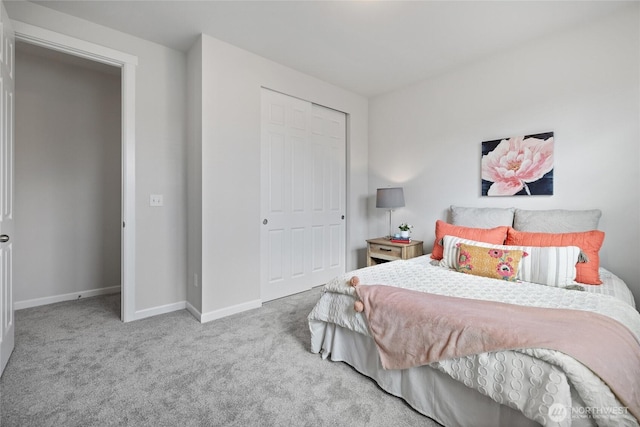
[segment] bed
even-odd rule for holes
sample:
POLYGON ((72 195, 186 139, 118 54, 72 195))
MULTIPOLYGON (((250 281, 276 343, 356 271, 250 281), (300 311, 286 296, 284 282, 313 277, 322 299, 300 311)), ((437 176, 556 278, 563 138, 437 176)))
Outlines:
MULTIPOLYGON (((481 209, 452 207, 449 222, 436 221, 436 240, 431 254, 408 260, 400 260, 356 270, 335 278, 325 285, 321 296, 308 318, 311 335, 311 351, 331 360, 344 362, 376 381, 383 390, 404 400, 419 412, 446 426, 526 426, 531 425, 576 426, 589 425, 612 426, 637 426, 640 403, 640 315, 636 309, 633 296, 626 284, 612 272, 600 266, 596 256, 605 234, 596 233, 600 211, 522 211, 515 209, 481 209), (496 349, 414 364, 388 369, 388 356, 383 350, 374 308, 381 311, 386 302, 368 303, 363 292, 377 287, 390 292, 415 292, 456 302, 476 302, 558 313, 558 310, 605 319, 630 336, 625 352, 615 351, 601 365, 624 378, 618 384, 605 374, 606 381, 574 357, 551 346, 496 349), (526 248, 529 252, 520 260, 517 280, 507 281, 476 274, 465 274, 458 263, 462 248, 477 248, 468 242, 498 248, 526 248), (484 231, 504 227, 505 238, 487 236, 484 231), (598 236, 600 242, 589 248, 589 242, 577 240, 587 235, 598 236), (523 246, 522 236, 535 239, 539 245, 523 246), (566 274, 559 274, 560 264, 574 268, 566 274), (362 300, 368 306, 362 311, 355 311, 362 300), (550 251, 555 251, 553 262, 547 256, 550 251), (352 277, 358 277, 359 285, 353 286, 352 277), (557 239, 572 238, 551 246, 557 239), (576 271, 588 264, 589 270, 576 271), (574 274, 570 282, 563 277, 574 274), (589 280, 603 283, 586 284, 589 280)), ((581 322, 569 336, 602 353, 611 350, 588 323, 581 322)), ((541 328, 540 336, 551 336, 559 329, 553 324, 541 328)), ((454 321, 465 317, 466 309, 456 313, 450 308, 454 321)), ((505 331, 513 328, 512 319, 504 319, 505 331)), ((403 313, 396 307, 386 308, 392 313, 403 313)), ((429 333, 423 330, 415 336, 429 333)))

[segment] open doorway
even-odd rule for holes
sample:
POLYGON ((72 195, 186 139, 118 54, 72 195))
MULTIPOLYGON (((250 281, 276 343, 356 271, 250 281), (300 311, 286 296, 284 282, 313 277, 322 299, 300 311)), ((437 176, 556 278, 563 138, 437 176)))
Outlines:
MULTIPOLYGON (((14 262, 14 298, 16 309, 90 296, 120 292, 121 286, 122 125, 121 68, 18 41, 16 45, 16 140, 15 156, 16 232, 17 239, 14 262)), ((120 317, 120 306, 115 314, 120 317)))
POLYGON ((16 40, 97 62, 112 65, 120 69, 121 75, 122 116, 121 131, 122 176, 121 247, 121 321, 128 322, 141 317, 135 310, 136 289, 135 283, 136 269, 135 236, 136 232, 135 185, 135 126, 136 68, 138 61, 137 57, 126 53, 18 21, 13 21, 13 28, 16 40))

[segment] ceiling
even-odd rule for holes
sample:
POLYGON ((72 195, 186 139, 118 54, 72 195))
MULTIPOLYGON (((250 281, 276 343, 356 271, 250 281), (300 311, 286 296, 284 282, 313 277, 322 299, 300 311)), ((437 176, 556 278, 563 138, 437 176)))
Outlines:
POLYGON ((604 1, 369 1, 362 0, 345 1, 237 1, 138 0, 134 1, 101 0, 67 1, 48 0, 31 2, 186 52, 201 32, 356 93, 366 96, 373 96, 403 87, 453 68, 554 32, 558 32, 614 12, 619 8, 629 6, 630 2, 604 1))

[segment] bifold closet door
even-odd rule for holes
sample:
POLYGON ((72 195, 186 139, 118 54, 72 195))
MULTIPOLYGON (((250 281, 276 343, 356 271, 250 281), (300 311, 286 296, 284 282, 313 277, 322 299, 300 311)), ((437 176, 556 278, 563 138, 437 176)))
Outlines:
POLYGON ((261 165, 261 300, 266 301, 300 292, 325 283, 333 277, 345 271, 346 144, 346 114, 270 90, 262 89, 261 165))

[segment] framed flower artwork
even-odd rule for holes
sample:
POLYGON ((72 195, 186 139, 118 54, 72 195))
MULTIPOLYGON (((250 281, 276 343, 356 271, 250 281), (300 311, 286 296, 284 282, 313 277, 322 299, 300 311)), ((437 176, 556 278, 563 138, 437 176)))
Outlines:
POLYGON ((496 140, 482 142, 481 181, 483 196, 545 195, 553 195, 553 168, 554 132, 548 132, 532 135, 518 136, 496 140))

